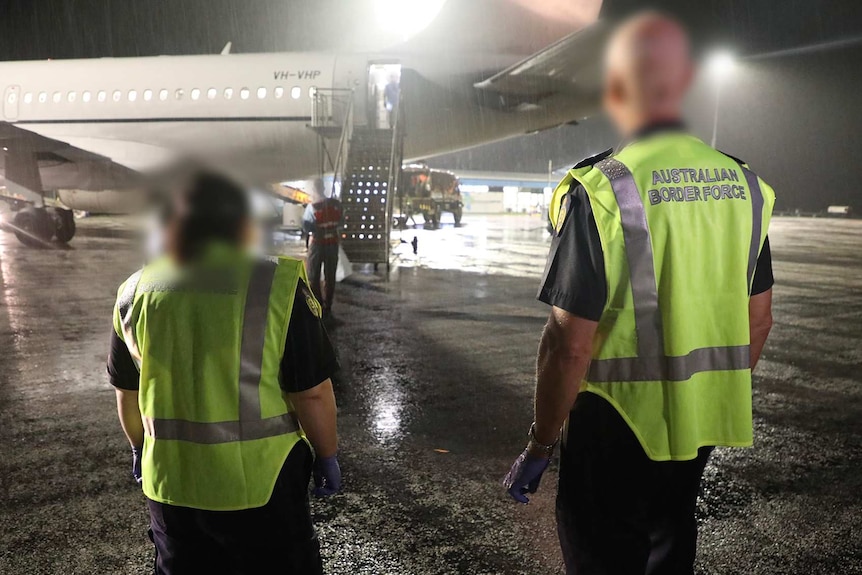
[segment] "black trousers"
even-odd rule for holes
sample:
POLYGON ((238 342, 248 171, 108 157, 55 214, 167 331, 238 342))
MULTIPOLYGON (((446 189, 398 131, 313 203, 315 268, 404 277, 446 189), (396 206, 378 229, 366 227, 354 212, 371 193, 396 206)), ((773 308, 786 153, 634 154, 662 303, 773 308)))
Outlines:
POLYGON ((321 304, 325 312, 331 311, 334 296, 336 281, 336 273, 339 256, 339 248, 337 243, 329 244, 324 244, 312 238, 307 263, 307 269, 310 286, 315 296, 321 304), (321 266, 323 270, 323 284, 321 287, 321 266))
POLYGON ((606 400, 592 393, 581 393, 570 416, 561 457, 557 506, 558 531, 568 575, 691 575, 696 552, 697 532, 695 509, 701 478, 712 447, 701 448, 695 460, 657 462, 649 459, 634 434, 619 414, 606 400))
POLYGON ((148 500, 151 521, 150 536, 156 548, 155 575, 259 575, 274 574, 319 575, 323 573, 319 545, 311 520, 308 498, 308 489, 313 459, 310 449, 302 440, 292 450, 279 476, 270 501, 263 507, 239 511, 215 512, 168 505, 148 500))

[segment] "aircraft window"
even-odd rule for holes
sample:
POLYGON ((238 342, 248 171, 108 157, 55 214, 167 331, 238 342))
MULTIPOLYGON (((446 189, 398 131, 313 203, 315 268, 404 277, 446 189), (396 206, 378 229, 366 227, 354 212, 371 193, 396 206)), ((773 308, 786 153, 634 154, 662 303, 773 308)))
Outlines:
POLYGON ((107 101, 106 100, 107 95, 105 91, 104 90, 100 90, 97 95, 97 99, 99 103, 107 101))
POLYGON ((137 100, 137 91, 135 90, 129 90, 128 93, 128 101, 133 102, 137 100))
POLYGON ((17 101, 17 97, 15 93, 9 93, 7 97, 7 101, 8 103, 13 104, 17 101))
POLYGON ((33 99, 33 94, 29 92, 27 92, 24 96, 24 103, 28 104, 32 103, 33 99))
POLYGON ((230 100, 233 96, 233 89, 231 88, 225 88, 224 91, 224 98, 230 100))
POLYGON ((212 88, 212 87, 207 90, 207 98, 210 100, 214 100, 218 94, 216 88, 212 88))
POLYGON ((257 91, 257 95, 258 99, 262 99, 266 98, 267 93, 267 89, 264 87, 260 87, 257 91))
POLYGON ((196 88, 193 88, 191 92, 191 96, 192 100, 198 100, 200 97, 201 93, 200 89, 196 88))
POLYGON ((308 93, 309 98, 311 98, 313 99, 316 93, 317 89, 315 86, 313 86, 309 88, 308 93))
POLYGON ((39 103, 46 103, 48 98, 47 92, 43 92, 45 91, 39 93, 38 99, 39 103))
POLYGON ((162 101, 166 101, 168 97, 168 90, 166 89, 161 89, 159 93, 159 100, 162 101))
POLYGON ((283 97, 284 93, 284 89, 282 86, 278 86, 274 88, 274 92, 273 93, 275 98, 279 99, 283 97))
POLYGON ((62 93, 58 91, 57 91, 53 93, 52 98, 52 99, 54 103, 58 103, 61 101, 62 97, 62 93))
POLYGON ((69 91, 67 94, 67 99, 69 103, 73 103, 76 101, 76 97, 77 95, 75 91, 69 91))
POLYGON ((91 92, 89 91, 84 91, 82 94, 82 101, 85 103, 89 103, 91 100, 91 92))
POLYGON ((250 92, 248 88, 242 88, 240 91, 240 95, 241 99, 246 100, 250 97, 250 92))
POLYGON ((153 91, 150 89, 145 89, 143 93, 143 99, 146 101, 151 101, 153 96, 153 91))
POLYGON ((295 86, 291 88, 291 97, 294 99, 298 99, 301 97, 302 91, 300 87, 299 86, 295 86))
POLYGON ((177 89, 175 92, 175 98, 176 100, 180 100, 182 99, 184 95, 184 91, 181 89, 177 89))
POLYGON ((120 90, 115 90, 112 95, 112 98, 114 102, 118 102, 122 99, 122 94, 120 90))

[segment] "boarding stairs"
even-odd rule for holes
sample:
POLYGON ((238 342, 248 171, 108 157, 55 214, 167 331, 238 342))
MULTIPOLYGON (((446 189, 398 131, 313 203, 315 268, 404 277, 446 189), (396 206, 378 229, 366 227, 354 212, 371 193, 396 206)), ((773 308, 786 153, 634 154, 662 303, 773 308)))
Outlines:
POLYGON ((389 264, 391 251, 392 203, 400 180, 403 155, 403 112, 396 110, 394 127, 384 129, 353 124, 352 103, 347 105, 349 111, 340 118, 335 114, 327 116, 334 107, 322 101, 315 105, 312 128, 319 134, 321 142, 321 173, 331 172, 340 184, 340 197, 343 213, 343 224, 341 232, 341 244, 349 260, 354 263, 389 264), (323 116, 318 119, 317 112, 324 110, 323 116))

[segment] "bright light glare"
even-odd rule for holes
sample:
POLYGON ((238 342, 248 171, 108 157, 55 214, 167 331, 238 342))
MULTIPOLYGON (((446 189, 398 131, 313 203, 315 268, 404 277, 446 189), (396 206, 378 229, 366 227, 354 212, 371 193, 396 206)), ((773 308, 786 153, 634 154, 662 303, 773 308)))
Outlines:
POLYGON ((405 39, 409 38, 427 27, 436 17, 447 0, 376 0, 376 11, 378 22, 382 29, 387 32, 398 35, 405 39))
POLYGON ((736 64, 736 59, 730 52, 716 52, 709 57, 707 63, 708 68, 712 74, 719 77, 732 72, 736 64))

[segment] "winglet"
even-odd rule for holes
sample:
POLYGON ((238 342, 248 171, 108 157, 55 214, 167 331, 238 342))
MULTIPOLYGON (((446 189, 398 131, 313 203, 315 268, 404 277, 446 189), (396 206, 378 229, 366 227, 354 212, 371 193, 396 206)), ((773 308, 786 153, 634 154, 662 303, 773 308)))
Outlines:
POLYGON ((222 50, 220 54, 223 55, 229 55, 231 52, 232 42, 228 41, 222 50))

